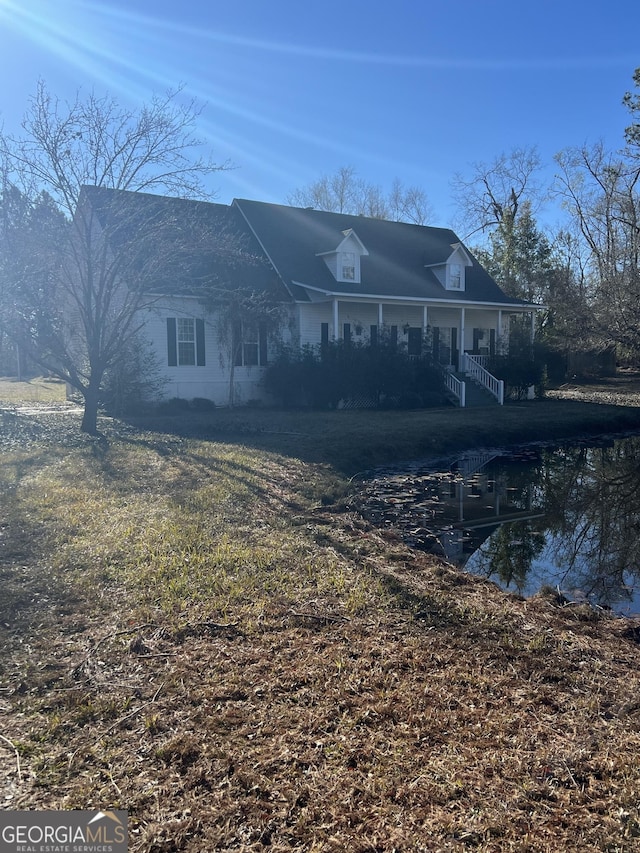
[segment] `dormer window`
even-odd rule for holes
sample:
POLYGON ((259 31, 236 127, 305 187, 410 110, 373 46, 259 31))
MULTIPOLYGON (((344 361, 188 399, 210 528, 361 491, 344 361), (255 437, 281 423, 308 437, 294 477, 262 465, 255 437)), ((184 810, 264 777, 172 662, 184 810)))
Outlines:
POLYGON ((352 229, 341 232, 341 239, 332 250, 317 253, 317 256, 322 258, 336 281, 355 284, 361 283, 361 258, 370 254, 352 229))
POLYGON ((457 263, 449 264, 449 289, 454 290, 461 290, 463 281, 462 277, 463 275, 463 269, 461 264, 457 263))
POLYGON ((341 277, 343 281, 356 281, 356 257, 354 252, 341 252, 341 277))
POLYGON ((446 260, 424 265, 429 268, 443 287, 447 290, 452 291, 466 291, 466 269, 472 267, 473 263, 471 257, 460 243, 451 244, 452 252, 446 260))

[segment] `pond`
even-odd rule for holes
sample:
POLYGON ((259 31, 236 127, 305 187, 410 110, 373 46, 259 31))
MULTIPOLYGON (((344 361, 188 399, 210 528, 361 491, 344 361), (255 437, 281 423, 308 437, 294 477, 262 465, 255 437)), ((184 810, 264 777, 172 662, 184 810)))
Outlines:
POLYGON ((437 554, 464 570, 492 579, 506 589, 528 597, 544 586, 552 586, 572 601, 588 601, 595 606, 609 608, 621 615, 640 615, 640 436, 609 438, 556 447, 531 446, 514 450, 489 449, 471 452, 437 466, 417 463, 400 469, 378 471, 364 486, 357 500, 359 512, 376 525, 397 529, 411 546, 437 554))

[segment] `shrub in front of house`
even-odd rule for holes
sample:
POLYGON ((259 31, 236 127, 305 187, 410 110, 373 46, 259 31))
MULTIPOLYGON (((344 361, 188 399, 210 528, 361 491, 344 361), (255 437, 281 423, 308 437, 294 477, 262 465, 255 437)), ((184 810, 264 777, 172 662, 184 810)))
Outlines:
POLYGON ((190 405, 189 400, 178 397, 174 397, 160 402, 157 406, 157 413, 164 415, 175 415, 182 414, 190 409, 190 405))
POLYGON ((190 402, 190 408, 195 411, 202 412, 207 412, 212 411, 217 407, 214 401, 208 398, 198 397, 194 397, 190 402))
POLYGON ((508 352, 498 353, 490 358, 487 368, 492 374, 505 382, 505 395, 519 400, 527 398, 529 387, 535 387, 539 395, 543 393, 546 375, 545 362, 545 353, 542 345, 532 342, 529 328, 524 324, 513 323, 509 339, 508 352))
POLYGON ((338 341, 316 348, 307 347, 300 351, 285 347, 268 368, 264 380, 266 389, 284 408, 307 407, 316 409, 368 407, 383 408, 421 408, 427 405, 443 405, 445 398, 442 374, 429 356, 409 356, 402 347, 383 342, 375 345, 338 341))
POLYGON ((148 344, 140 340, 132 340, 122 349, 121 357, 105 373, 102 383, 100 403, 108 414, 117 417, 125 415, 144 415, 153 405, 152 401, 161 395, 166 383, 160 364, 148 344))

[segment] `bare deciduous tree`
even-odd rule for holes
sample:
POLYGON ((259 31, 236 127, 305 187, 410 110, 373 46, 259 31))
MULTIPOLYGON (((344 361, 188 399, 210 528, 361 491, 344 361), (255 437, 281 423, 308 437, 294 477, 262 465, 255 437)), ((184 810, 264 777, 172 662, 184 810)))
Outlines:
POLYGON ((423 226, 433 219, 433 210, 426 193, 422 188, 415 186, 405 187, 397 177, 393 182, 388 201, 392 220, 403 221, 423 226))
POLYGON ((460 210, 461 222, 468 234, 464 239, 479 232, 484 232, 501 224, 507 218, 515 221, 519 207, 524 200, 529 201, 535 214, 541 191, 537 176, 540 165, 540 158, 536 148, 515 148, 509 153, 498 156, 491 163, 477 162, 472 165, 473 172, 469 178, 457 173, 452 182, 454 197, 460 210))
POLYGON ((565 150, 556 157, 558 165, 557 190, 579 231, 588 255, 587 273, 593 310, 603 342, 609 339, 635 355, 640 352, 640 168, 636 160, 622 153, 610 153, 599 143, 592 146, 565 150))
MULTIPOLYGON (((32 355, 44 366, 80 392, 84 401, 83 431, 94 433, 97 427, 97 412, 103 378, 125 355, 140 329, 140 309, 149 303, 149 292, 170 269, 179 272, 178 258, 188 256, 187 247, 194 245, 194 232, 184 220, 179 224, 170 206, 160 205, 141 216, 122 202, 124 195, 113 194, 96 207, 82 188, 88 186, 147 193, 162 192, 183 198, 208 198, 204 179, 223 167, 200 155, 203 143, 193 132, 200 111, 194 102, 182 104, 180 90, 155 98, 137 111, 125 109, 110 97, 78 96, 72 104, 59 102, 40 82, 24 119, 22 136, 0 135, 0 149, 5 175, 28 199, 45 189, 72 224, 69 239, 59 252, 55 280, 50 281, 48 297, 52 308, 33 325, 32 355)), ((24 310, 37 311, 36 286, 23 289, 24 310)))
POLYGON ((355 169, 351 166, 340 167, 333 175, 325 175, 305 187, 296 190, 287 197, 287 203, 300 207, 311 207, 320 210, 408 222, 415 224, 424 224, 433 217, 432 209, 424 190, 416 186, 405 187, 399 179, 395 178, 390 192, 386 194, 380 186, 369 183, 358 177, 355 169))

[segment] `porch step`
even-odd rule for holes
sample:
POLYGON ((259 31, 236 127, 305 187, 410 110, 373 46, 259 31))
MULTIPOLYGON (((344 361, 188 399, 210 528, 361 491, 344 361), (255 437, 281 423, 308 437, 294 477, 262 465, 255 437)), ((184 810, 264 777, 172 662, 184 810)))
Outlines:
POLYGON ((457 378, 465 382, 465 389, 466 407, 476 407, 499 406, 498 401, 487 389, 476 382, 467 374, 460 374, 456 373, 457 378))

